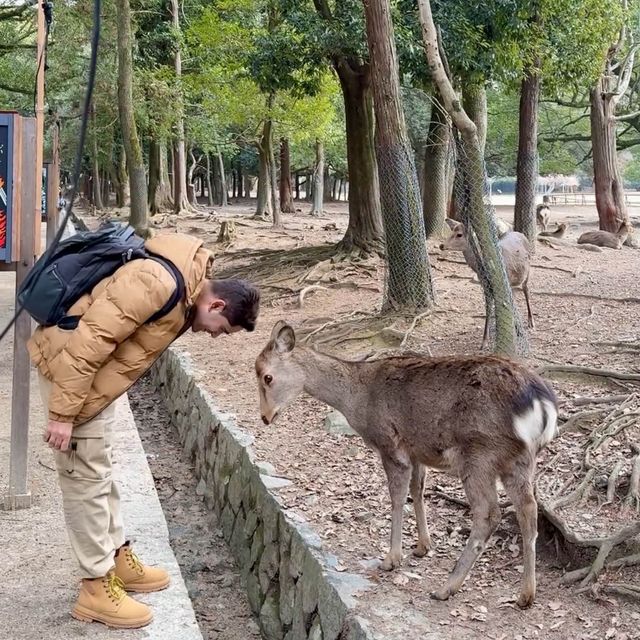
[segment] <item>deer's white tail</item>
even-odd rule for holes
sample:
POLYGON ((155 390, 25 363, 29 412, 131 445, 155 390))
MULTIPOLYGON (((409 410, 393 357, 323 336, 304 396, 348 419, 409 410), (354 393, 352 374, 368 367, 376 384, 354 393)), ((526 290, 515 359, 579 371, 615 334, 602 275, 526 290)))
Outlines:
POLYGON ((515 434, 532 451, 537 452, 549 443, 557 434, 557 413, 555 394, 543 381, 531 383, 518 400, 514 409, 513 423, 515 434))

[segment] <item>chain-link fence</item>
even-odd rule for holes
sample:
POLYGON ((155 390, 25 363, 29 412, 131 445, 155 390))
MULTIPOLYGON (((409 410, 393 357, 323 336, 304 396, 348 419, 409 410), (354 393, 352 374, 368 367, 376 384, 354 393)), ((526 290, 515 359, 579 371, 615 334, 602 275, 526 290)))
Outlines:
POLYGON ((431 271, 427 254, 425 230, 422 209, 422 204, 413 151, 407 140, 406 144, 386 145, 377 145, 376 152, 379 171, 382 212, 386 243, 387 266, 383 309, 410 311, 417 311, 430 307, 433 301, 433 293, 431 271))
MULTIPOLYGON (((476 273, 484 292, 485 310, 488 320, 488 339, 495 352, 512 355, 525 355, 528 351, 527 334, 518 309, 515 305, 510 284, 520 285, 523 275, 528 269, 528 258, 522 254, 514 259, 517 264, 524 256, 526 264, 521 267, 511 261, 507 272, 502 254, 502 244, 496 221, 496 217, 489 192, 484 161, 477 146, 464 139, 454 126, 453 132, 455 159, 455 174, 453 192, 456 218, 465 225, 467 238, 470 250, 465 257, 476 273)), ((525 243, 523 250, 528 251, 525 243)))

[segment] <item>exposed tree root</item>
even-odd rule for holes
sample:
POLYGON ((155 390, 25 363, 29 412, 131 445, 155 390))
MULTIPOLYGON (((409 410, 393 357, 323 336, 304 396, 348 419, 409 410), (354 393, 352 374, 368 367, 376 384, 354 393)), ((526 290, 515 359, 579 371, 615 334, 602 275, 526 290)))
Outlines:
POLYGON ((600 295, 579 293, 577 292, 558 292, 542 290, 531 291, 532 295, 564 297, 571 297, 604 301, 608 301, 626 303, 640 303, 640 297, 613 297, 600 295))
POLYGON ((306 295, 313 291, 319 291, 324 290, 325 292, 328 288, 323 286, 317 285, 310 285, 300 290, 298 301, 299 306, 301 309, 304 305, 304 300, 306 295))
POLYGON ((624 460, 619 460, 615 465, 610 475, 608 480, 607 491, 607 495, 605 505, 613 503, 615 497, 617 485, 618 478, 621 470, 624 465, 624 460))
POLYGON ((636 511, 640 511, 640 454, 637 454, 633 460, 632 471, 630 479, 630 484, 628 492, 624 502, 625 506, 635 509, 636 511))
POLYGON ((623 401, 629 397, 625 394, 620 395, 607 396, 597 397, 579 397, 574 399, 573 403, 576 407, 583 406, 591 404, 608 404, 619 403, 623 401))
POLYGON ((623 372, 573 365, 546 365, 536 370, 542 375, 556 374, 583 375, 602 378, 608 378, 616 380, 622 380, 636 384, 640 384, 640 374, 623 372))

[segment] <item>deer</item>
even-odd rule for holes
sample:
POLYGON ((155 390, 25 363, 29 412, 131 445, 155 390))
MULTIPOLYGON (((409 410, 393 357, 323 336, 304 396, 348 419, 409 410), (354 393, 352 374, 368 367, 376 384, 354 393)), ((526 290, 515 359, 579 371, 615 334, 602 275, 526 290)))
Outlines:
POLYGON ((392 521, 389 551, 380 565, 387 572, 401 566, 403 508, 410 491, 419 535, 413 554, 423 558, 432 546, 424 508, 426 467, 442 470, 460 478, 472 511, 472 525, 467 544, 444 585, 430 594, 436 600, 446 600, 458 592, 501 520, 496 484, 500 479, 514 506, 523 541, 524 570, 517 605, 527 609, 536 597, 536 574, 537 504, 533 489, 537 455, 557 434, 557 397, 547 382, 523 365, 503 357, 488 355, 435 357, 416 355, 391 356, 369 361, 347 361, 298 344, 293 326, 282 320, 274 324, 269 341, 254 361, 263 424, 271 426, 285 407, 304 392, 340 411, 368 446, 378 452, 386 475, 391 503, 392 521))
POLYGON ((536 208, 536 222, 541 228, 543 232, 546 231, 547 226, 549 222, 550 214, 550 209, 546 203, 541 203, 536 208))
POLYGON ((588 231, 581 234, 577 241, 578 244, 589 244, 597 246, 620 250, 626 241, 632 230, 628 222, 624 221, 619 226, 618 230, 614 233, 601 230, 592 231, 588 231))
POLYGON ((555 231, 548 231, 544 230, 537 235, 540 237, 547 237, 560 239, 564 237, 569 226, 563 222, 557 224, 555 231))
MULTIPOLYGON (((530 302, 528 284, 531 256, 531 249, 528 239, 522 234, 515 231, 508 231, 499 237, 498 243, 505 265, 509 283, 512 288, 521 287, 523 291, 527 308, 529 328, 535 328, 530 302)), ((440 246, 440 251, 462 251, 467 265, 478 275, 479 267, 473 250, 469 244, 467 231, 464 223, 446 219, 451 229, 451 235, 440 246)), ((482 348, 486 347, 488 338, 489 314, 486 313, 482 344, 482 348)))

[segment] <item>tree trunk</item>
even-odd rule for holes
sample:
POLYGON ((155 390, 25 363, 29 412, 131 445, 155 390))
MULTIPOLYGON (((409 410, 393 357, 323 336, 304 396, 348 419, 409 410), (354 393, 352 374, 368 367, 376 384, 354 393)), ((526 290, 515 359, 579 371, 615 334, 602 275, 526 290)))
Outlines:
POLYGON ((299 172, 295 172, 295 199, 299 201, 300 199, 300 176, 299 172))
MULTIPOLYGON (((370 69, 369 65, 359 66, 342 59, 333 61, 341 86, 345 108, 347 155, 348 172, 351 183, 350 195, 348 203, 349 209, 348 227, 344 237, 338 246, 339 250, 346 253, 379 254, 383 253, 383 235, 379 183, 374 144, 374 126, 373 103, 370 84, 370 69)), ((338 192, 338 200, 340 200, 344 181, 341 177, 338 192)))
POLYGON ((256 216, 264 218, 270 217, 271 213, 270 182, 269 172, 268 151, 265 145, 265 133, 266 121, 263 130, 263 135, 261 141, 258 145, 259 163, 259 171, 257 187, 257 193, 256 216))
POLYGON ((476 127, 478 140, 480 147, 481 156, 484 158, 486 144, 487 122, 487 100, 486 91, 484 85, 470 82, 463 82, 462 87, 463 108, 476 127))
POLYGON ((290 162, 290 155, 289 142, 287 138, 282 138, 280 146, 280 205, 282 213, 294 213, 295 211, 292 194, 290 162))
POLYGON ((369 0, 364 3, 367 37, 372 68, 371 76, 375 108, 375 147, 381 186, 380 191, 386 243, 386 254, 388 268, 385 307, 410 311, 428 307, 433 303, 433 296, 430 267, 426 247, 426 241, 419 189, 412 148, 407 135, 400 93, 400 87, 393 24, 391 18, 389 0, 369 0))
POLYGON ((212 180, 212 175, 211 154, 207 152, 206 155, 206 172, 207 194, 207 203, 209 207, 214 208, 214 198, 212 180))
POLYGON ((451 146, 451 129, 445 109, 442 105, 440 96, 436 93, 433 97, 430 122, 425 151, 424 170, 423 213, 427 238, 440 233, 445 226, 445 219, 448 213, 447 208, 451 191, 448 170, 451 146))
POLYGON ((516 186, 514 216, 514 230, 523 233, 530 242, 532 251, 535 251, 537 231, 535 211, 536 188, 538 176, 538 155, 537 146, 538 112, 541 79, 539 74, 536 70, 540 64, 537 60, 533 68, 529 69, 521 84, 521 90, 519 112, 519 133, 516 178, 516 186))
MULTIPOLYGON (((173 171, 174 181, 174 213, 179 214, 190 209, 187 188, 187 170, 185 136, 183 97, 180 89, 178 99, 174 106, 176 113, 173 171)), ((173 28, 178 34, 180 30, 179 9, 178 0, 170 0, 170 8, 173 28)), ((181 47, 176 45, 174 56, 174 68, 179 88, 182 74, 181 47)))
POLYGON ((196 158, 192 148, 189 149, 189 154, 191 158, 191 162, 188 170, 187 191, 188 200, 190 205, 197 207, 197 194, 196 187, 194 181, 194 177, 195 171, 199 163, 199 159, 196 158))
POLYGON ((252 186, 253 180, 246 169, 242 169, 243 178, 244 194, 244 198, 248 200, 251 199, 252 190, 252 186))
POLYGON ((319 216, 323 214, 324 191, 324 171, 325 167, 324 160, 324 147, 321 140, 316 139, 315 148, 316 156, 313 177, 313 190, 312 205, 310 215, 315 216, 319 216))
POLYGON ((100 170, 98 158, 98 146, 96 120, 95 109, 95 104, 92 104, 91 112, 93 135, 92 171, 93 177, 93 201, 94 205, 97 210, 103 210, 104 206, 102 198, 102 189, 100 175, 100 170))
POLYGON ((432 78, 442 97, 446 109, 463 138, 462 149, 465 165, 470 173, 467 187, 470 201, 470 225, 478 240, 480 255, 486 275, 482 277, 487 312, 491 303, 495 312, 496 340, 496 351, 513 356, 516 352, 516 322, 511 291, 501 253, 498 247, 496 231, 484 202, 484 161, 476 126, 461 107, 459 100, 449 80, 440 56, 437 33, 432 14, 429 0, 418 0, 420 19, 427 60, 432 78))
POLYGON ((596 86, 590 91, 590 115, 595 195, 600 229, 615 233, 623 221, 629 221, 628 213, 624 197, 623 184, 618 162, 616 146, 616 132, 615 105, 609 87, 604 86, 607 76, 600 76, 596 86))
POLYGON ((148 198, 149 206, 151 214, 154 215, 162 211, 172 210, 171 188, 169 180, 166 143, 163 141, 157 141, 151 137, 149 144, 149 175, 148 198))
POLYGON ((225 172, 223 156, 220 150, 217 155, 218 166, 219 170, 220 188, 220 206, 223 208, 228 206, 228 197, 227 184, 225 172))
POLYGON ((144 236, 148 235, 148 223, 147 190, 145 168, 134 115, 133 90, 133 74, 132 51, 133 39, 131 31, 131 14, 129 0, 116 0, 117 26, 118 74, 118 102, 120 121, 129 175, 131 204, 129 221, 139 234, 144 236))

